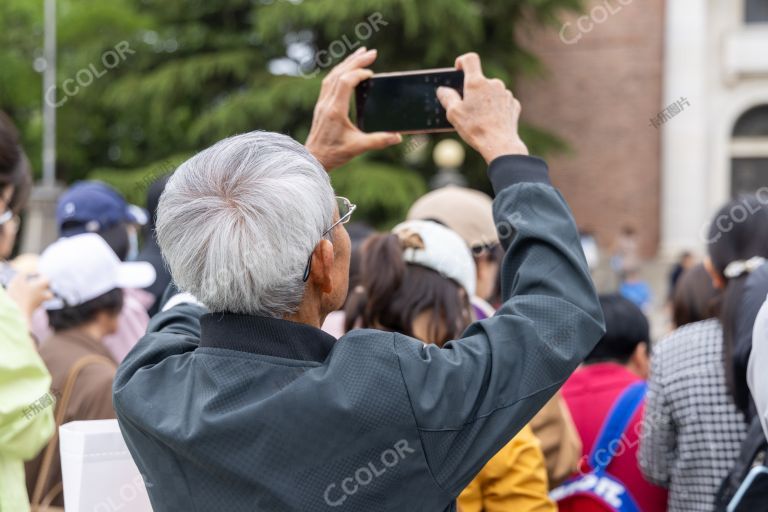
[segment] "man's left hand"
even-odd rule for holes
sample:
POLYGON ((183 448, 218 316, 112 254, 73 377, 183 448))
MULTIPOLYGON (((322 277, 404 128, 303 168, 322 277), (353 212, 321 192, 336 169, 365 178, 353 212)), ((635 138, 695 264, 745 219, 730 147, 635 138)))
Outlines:
POLYGON ((323 80, 318 100, 315 107, 311 129, 305 145, 324 167, 328 171, 340 166, 357 156, 371 150, 382 149, 401 142, 402 138, 399 134, 386 132, 364 133, 352 123, 349 117, 349 103, 356 85, 374 75, 372 71, 365 68, 374 62, 377 55, 376 50, 368 50, 361 48, 334 67, 323 80))

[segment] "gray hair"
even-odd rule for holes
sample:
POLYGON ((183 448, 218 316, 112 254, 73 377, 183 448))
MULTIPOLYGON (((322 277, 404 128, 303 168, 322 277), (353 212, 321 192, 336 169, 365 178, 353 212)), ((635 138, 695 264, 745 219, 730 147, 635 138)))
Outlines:
POLYGON ((304 294, 303 272, 313 249, 333 222, 335 207, 334 193, 327 174, 319 163, 304 146, 287 136, 271 132, 255 131, 225 139, 189 159, 178 168, 168 182, 158 206, 156 227, 159 246, 176 285, 180 290, 192 293, 212 311, 241 313, 281 318, 296 312, 304 294))

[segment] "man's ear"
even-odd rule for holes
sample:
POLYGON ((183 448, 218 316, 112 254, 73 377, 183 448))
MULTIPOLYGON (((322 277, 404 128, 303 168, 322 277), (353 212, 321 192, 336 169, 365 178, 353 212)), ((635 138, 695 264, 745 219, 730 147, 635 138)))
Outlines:
POLYGON ((323 293, 330 293, 333 288, 333 282, 332 277, 334 262, 334 251, 333 244, 326 239, 322 239, 315 248, 312 255, 312 265, 310 278, 314 284, 320 288, 323 293))

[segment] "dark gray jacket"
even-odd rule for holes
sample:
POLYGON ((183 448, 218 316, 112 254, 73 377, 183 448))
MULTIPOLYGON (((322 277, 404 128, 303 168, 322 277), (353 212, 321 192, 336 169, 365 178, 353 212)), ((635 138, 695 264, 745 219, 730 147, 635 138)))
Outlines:
POLYGON ((604 334, 602 315, 581 249, 576 227, 565 201, 549 183, 545 162, 531 157, 507 156, 495 160, 488 171, 495 190, 494 215, 506 253, 501 274, 504 304, 494 317, 471 325, 460 339, 439 348, 397 333, 356 329, 337 341, 317 328, 282 320, 223 313, 207 314, 202 307, 182 304, 152 318, 148 333, 121 364, 114 383, 114 406, 128 446, 143 476, 155 511, 358 511, 435 512, 455 510, 454 499, 490 458, 514 436, 550 398, 604 334))

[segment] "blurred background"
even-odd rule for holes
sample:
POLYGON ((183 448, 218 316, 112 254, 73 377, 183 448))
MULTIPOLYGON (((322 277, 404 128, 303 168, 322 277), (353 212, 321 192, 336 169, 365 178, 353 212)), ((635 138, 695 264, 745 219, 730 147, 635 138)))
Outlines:
MULTIPOLYGON (((375 72, 452 66, 455 56, 470 50, 481 54, 486 74, 508 82, 523 104, 524 137, 532 152, 547 158, 554 181, 565 196, 596 255, 595 276, 601 289, 614 287, 609 262, 617 247, 631 239, 642 261, 642 278, 651 283, 657 308, 666 300, 667 271, 685 250, 702 256, 707 224, 716 208, 736 193, 768 186, 768 4, 765 0, 584 0, 61 0, 1 0, 0 11, 0 105, 17 123, 39 179, 47 168, 48 186, 38 188, 22 229, 23 251, 38 249, 46 243, 46 216, 59 185, 87 178, 104 180, 117 188, 133 203, 144 204, 147 186, 189 156, 226 136, 255 129, 274 130, 305 140, 321 79, 329 68, 362 45, 380 50, 375 72), (47 163, 43 161, 45 130, 55 116, 55 130, 49 132, 47 163)), ((334 187, 360 205, 358 218, 382 230, 401 220, 414 199, 438 184, 458 183, 490 192, 481 157, 452 145, 433 151, 440 140, 459 138, 449 134, 407 137, 401 146, 360 158, 332 175, 334 187)))

